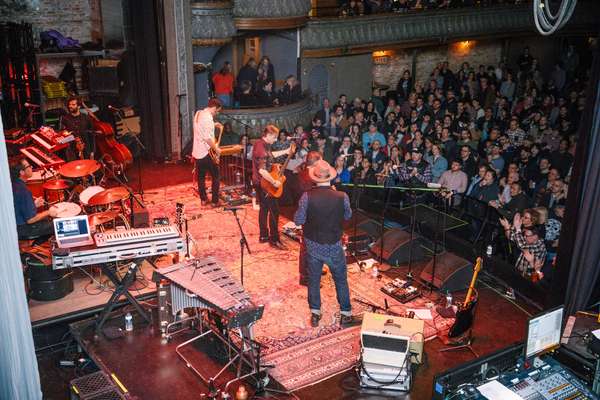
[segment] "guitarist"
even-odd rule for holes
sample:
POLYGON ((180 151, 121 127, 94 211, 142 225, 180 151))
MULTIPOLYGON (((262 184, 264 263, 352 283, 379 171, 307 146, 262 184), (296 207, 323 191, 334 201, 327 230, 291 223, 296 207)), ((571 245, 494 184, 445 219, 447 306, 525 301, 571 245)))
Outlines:
POLYGON ((277 140, 279 133, 279 129, 273 125, 267 125, 263 130, 261 138, 254 143, 252 153, 252 180, 257 196, 260 208, 259 212, 260 242, 263 243, 269 242, 272 247, 281 250, 286 250, 286 248, 280 240, 278 228, 279 210, 278 198, 268 195, 261 187, 261 180, 265 180, 275 188, 279 188, 283 183, 273 178, 270 174, 273 159, 289 153, 290 155, 294 150, 294 146, 280 151, 271 151, 271 145, 277 140))
POLYGON ((197 174, 198 188, 199 196, 203 203, 207 203, 208 199, 205 186, 205 179, 207 171, 210 174, 212 182, 211 190, 212 192, 212 203, 213 207, 219 207, 219 195, 220 179, 218 166, 209 153, 211 149, 218 159, 221 151, 215 140, 215 127, 222 129, 222 124, 214 122, 214 119, 222 109, 222 104, 218 98, 211 98, 208 103, 207 107, 202 110, 195 112, 193 129, 194 136, 192 156, 195 160, 195 169, 197 174))

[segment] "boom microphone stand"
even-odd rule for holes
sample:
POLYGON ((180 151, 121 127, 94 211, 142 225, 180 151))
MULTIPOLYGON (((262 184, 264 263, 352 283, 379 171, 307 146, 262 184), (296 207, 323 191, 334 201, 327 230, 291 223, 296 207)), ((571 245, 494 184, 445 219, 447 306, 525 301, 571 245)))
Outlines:
POLYGON ((236 207, 231 207, 223 209, 227 211, 232 211, 237 223, 240 233, 240 249, 241 259, 240 280, 242 287, 244 283, 244 249, 246 249, 250 255, 252 254, 250 249, 244 232, 241 223, 237 214, 237 211, 242 208, 236 207))

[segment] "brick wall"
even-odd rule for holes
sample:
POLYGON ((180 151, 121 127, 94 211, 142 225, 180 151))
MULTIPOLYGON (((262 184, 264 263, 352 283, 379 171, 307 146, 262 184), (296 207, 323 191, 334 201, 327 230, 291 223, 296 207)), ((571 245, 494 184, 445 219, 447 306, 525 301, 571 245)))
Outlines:
MULTIPOLYGON (((416 68, 416 81, 426 85, 433 68, 441 61, 448 61, 453 72, 458 70, 461 64, 467 60, 472 66, 496 64, 500 62, 502 55, 502 42, 498 41, 486 42, 471 41, 468 45, 456 43, 441 46, 422 48, 417 49, 416 68)), ((373 80, 375 84, 389 85, 390 89, 394 89, 404 70, 412 71, 412 49, 394 51, 389 54, 389 60, 385 65, 373 65, 373 80)))
POLYGON ((5 21, 24 21, 33 24, 34 38, 38 44, 39 40, 39 32, 50 29, 54 29, 60 32, 65 36, 69 36, 77 40, 81 43, 87 42, 91 40, 93 31, 97 32, 102 30, 95 26, 100 23, 97 18, 93 18, 93 10, 97 10, 100 0, 39 0, 38 6, 36 10, 25 12, 12 12, 4 13, 0 16, 0 20, 5 21))

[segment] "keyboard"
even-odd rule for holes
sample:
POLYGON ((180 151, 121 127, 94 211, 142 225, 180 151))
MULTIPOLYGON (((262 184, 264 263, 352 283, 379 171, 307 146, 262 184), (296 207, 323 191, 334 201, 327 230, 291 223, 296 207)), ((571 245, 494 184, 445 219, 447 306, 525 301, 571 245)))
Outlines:
POLYGON ((179 232, 175 226, 171 225, 167 226, 146 228, 139 228, 101 233, 97 233, 93 236, 97 247, 100 247, 131 243, 140 242, 151 240, 158 240, 178 237, 180 236, 179 232))
POLYGON ((21 149, 20 148, 20 152, 39 168, 52 168, 57 167, 64 164, 64 160, 56 155, 45 151, 37 147, 33 146, 29 146, 21 149))

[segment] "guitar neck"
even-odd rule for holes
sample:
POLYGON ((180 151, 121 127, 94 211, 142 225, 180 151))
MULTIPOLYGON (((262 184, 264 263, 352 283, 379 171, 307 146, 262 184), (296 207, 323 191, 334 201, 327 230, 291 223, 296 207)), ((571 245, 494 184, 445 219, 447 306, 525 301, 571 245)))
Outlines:
POLYGON ((468 290, 467 295, 463 304, 463 307, 465 308, 470 304, 473 293, 478 274, 481 268, 482 258, 478 256, 474 269, 473 274, 468 290))

